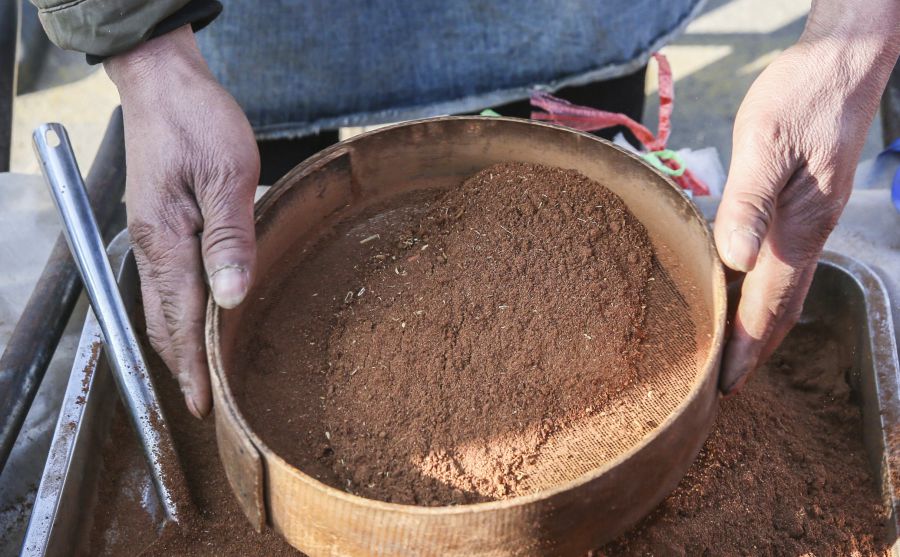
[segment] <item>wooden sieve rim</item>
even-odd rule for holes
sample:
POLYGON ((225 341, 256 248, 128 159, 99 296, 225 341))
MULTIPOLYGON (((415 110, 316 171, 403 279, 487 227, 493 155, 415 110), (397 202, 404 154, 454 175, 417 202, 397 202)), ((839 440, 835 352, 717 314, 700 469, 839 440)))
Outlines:
MULTIPOLYGON (((665 431, 701 393, 710 376, 718 374, 722 346, 724 341, 727 302, 724 271, 708 225, 698 209, 673 181, 635 154, 601 138, 555 124, 507 117, 457 116, 444 116, 409 121, 384 127, 358 135, 334 145, 307 159, 276 182, 255 204, 255 221, 258 228, 283 194, 291 189, 288 184, 321 168, 336 158, 353 150, 353 145, 372 136, 400 128, 450 120, 463 120, 479 122, 510 122, 554 129, 602 143, 624 155, 648 172, 668 195, 674 194, 684 222, 701 225, 707 249, 704 255, 711 261, 714 274, 712 304, 714 312, 713 332, 705 358, 687 394, 659 425, 646 434, 637 442, 602 465, 575 478, 532 493, 501 500, 460 505, 424 506, 386 502, 351 494, 323 483, 290 464, 275 452, 253 431, 240 411, 225 372, 220 345, 221 310, 210 297, 208 301, 205 337, 213 388, 218 391, 227 408, 216 410, 226 412, 234 420, 245 443, 251 445, 265 462, 280 463, 295 479, 325 496, 373 509, 423 516, 439 516, 484 513, 527 505, 582 486, 618 467, 633 457, 665 431)), ((263 474, 261 496, 265 499, 267 477, 263 474)), ((261 512, 269 505, 261 505, 261 512)))

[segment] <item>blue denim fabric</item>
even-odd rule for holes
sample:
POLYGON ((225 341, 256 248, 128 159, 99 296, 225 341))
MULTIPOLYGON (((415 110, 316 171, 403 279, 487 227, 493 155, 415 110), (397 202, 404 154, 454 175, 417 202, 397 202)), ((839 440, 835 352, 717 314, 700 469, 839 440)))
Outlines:
POLYGON ((469 112, 528 97, 531 88, 555 89, 621 76, 645 64, 648 56, 679 32, 698 11, 704 0, 264 0, 226 0, 224 13, 197 38, 213 72, 244 109, 260 138, 296 137, 339 126, 364 125, 442 114, 469 112))

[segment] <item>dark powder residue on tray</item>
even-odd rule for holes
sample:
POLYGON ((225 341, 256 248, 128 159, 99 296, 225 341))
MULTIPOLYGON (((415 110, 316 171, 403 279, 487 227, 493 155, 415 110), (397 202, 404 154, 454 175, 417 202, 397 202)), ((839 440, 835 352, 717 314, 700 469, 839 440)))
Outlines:
POLYGON ((189 487, 192 507, 183 509, 183 528, 167 525, 159 536, 155 526, 143 509, 141 501, 152 488, 149 482, 149 474, 135 436, 120 405, 116 410, 109 439, 104 449, 97 506, 90 533, 90 548, 83 554, 131 557, 137 555, 148 557, 206 555, 210 556, 283 555, 297 555, 296 551, 271 529, 265 529, 261 535, 254 532, 231 491, 217 450, 214 415, 199 421, 189 413, 178 385, 157 355, 147 346, 144 351, 153 374, 161 403, 176 446, 178 457, 189 487))
POLYGON ((818 556, 888 556, 888 514, 880 498, 863 443, 863 430, 858 398, 847 383, 852 361, 832 334, 820 325, 797 326, 771 360, 755 374, 741 393, 723 402, 712 434, 681 484, 652 514, 619 540, 595 552, 594 556, 754 556, 765 555, 818 556))
POLYGON ((599 410, 636 379, 645 314, 645 293, 653 264, 653 250, 644 228, 614 193, 574 171, 519 163, 507 163, 486 168, 454 188, 412 206, 408 214, 385 217, 395 225, 340 232, 357 246, 350 254, 327 242, 285 279, 260 295, 273 301, 264 311, 250 313, 252 337, 235 364, 239 374, 265 374, 248 380, 240 391, 240 402, 254 428, 279 455, 327 483, 365 497, 406 504, 443 505, 501 499, 534 491, 529 473, 550 438, 584 416, 599 410))

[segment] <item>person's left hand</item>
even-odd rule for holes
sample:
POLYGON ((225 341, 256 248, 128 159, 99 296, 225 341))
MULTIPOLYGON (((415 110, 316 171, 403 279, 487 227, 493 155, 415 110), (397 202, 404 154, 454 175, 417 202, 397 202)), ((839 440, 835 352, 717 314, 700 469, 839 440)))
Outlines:
POLYGON ((752 370, 770 356, 799 318, 821 251, 849 196, 859 155, 897 53, 869 36, 840 36, 830 26, 826 32, 812 21, 800 41, 777 58, 752 85, 736 117, 734 131, 734 154, 725 190, 715 223, 715 239, 722 261, 731 269, 745 273, 733 330, 723 356, 720 389, 727 395, 740 390, 752 370))

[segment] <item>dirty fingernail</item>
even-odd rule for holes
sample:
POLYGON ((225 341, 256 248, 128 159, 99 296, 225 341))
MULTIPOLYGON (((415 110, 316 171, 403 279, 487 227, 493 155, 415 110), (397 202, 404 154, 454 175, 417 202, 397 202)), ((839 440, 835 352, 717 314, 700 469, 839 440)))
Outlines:
POLYGON ((723 394, 726 399, 731 397, 735 395, 740 392, 743 388, 750 374, 749 372, 744 372, 741 376, 737 378, 732 385, 723 390, 723 394))
POLYGON ((238 305, 245 297, 248 285, 248 278, 247 273, 242 267, 224 267, 213 273, 211 280, 211 287, 214 299, 218 305, 224 308, 232 308, 238 305))
POLYGON ((732 395, 741 390, 755 367, 755 358, 752 346, 741 343, 732 343, 726 346, 722 367, 722 373, 720 381, 720 390, 727 397, 732 395))
POLYGON ((761 243, 758 235, 747 229, 735 229, 730 233, 726 257, 726 262, 729 266, 738 271, 747 272, 751 271, 755 265, 761 243))
POLYGON ((188 409, 196 418, 201 419, 203 418, 203 416, 198 409, 195 402, 190 394, 185 394, 185 402, 188 409))

